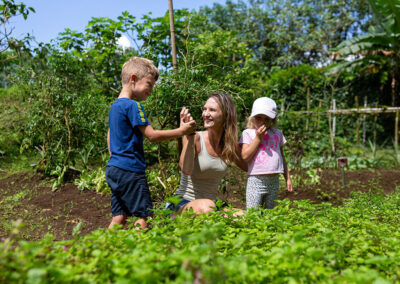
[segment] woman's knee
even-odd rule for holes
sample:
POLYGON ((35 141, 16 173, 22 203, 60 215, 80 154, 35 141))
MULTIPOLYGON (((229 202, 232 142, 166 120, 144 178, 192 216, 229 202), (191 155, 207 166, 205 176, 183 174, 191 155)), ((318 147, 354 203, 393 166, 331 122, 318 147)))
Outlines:
POLYGON ((188 203, 185 207, 184 210, 187 210, 191 208, 193 209, 193 212, 198 214, 201 213, 208 213, 215 210, 216 204, 215 206, 215 202, 209 199, 198 199, 188 203))

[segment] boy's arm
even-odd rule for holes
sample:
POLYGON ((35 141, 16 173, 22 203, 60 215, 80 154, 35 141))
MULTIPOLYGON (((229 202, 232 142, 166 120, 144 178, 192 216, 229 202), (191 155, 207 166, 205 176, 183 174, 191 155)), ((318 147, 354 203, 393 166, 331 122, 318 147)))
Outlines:
POLYGON ((107 138, 108 151, 110 156, 111 156, 112 152, 111 154, 110 147, 110 129, 108 129, 107 138))
POLYGON ((182 126, 178 128, 170 130, 156 130, 150 125, 146 125, 144 126, 140 125, 138 126, 141 132, 148 138, 150 142, 160 142, 178 138, 184 135, 191 134, 194 130, 191 125, 183 127, 182 129, 182 126))
POLYGON ((196 154, 195 151, 195 138, 197 138, 198 134, 195 135, 183 136, 183 144, 182 151, 180 156, 179 165, 182 171, 185 175, 191 175, 193 171, 194 165, 194 159, 196 154))
POLYGON ((284 177, 286 181, 287 186, 287 190, 290 192, 294 191, 293 190, 293 187, 292 183, 288 169, 287 164, 282 147, 280 147, 280 151, 282 156, 284 169, 284 177))
POLYGON ((187 109, 183 108, 180 114, 180 127, 175 129, 169 130, 156 130, 150 125, 138 125, 140 131, 152 142, 160 142, 173 139, 178 138, 182 136, 191 134, 195 131, 196 127, 196 123, 191 117, 187 109))

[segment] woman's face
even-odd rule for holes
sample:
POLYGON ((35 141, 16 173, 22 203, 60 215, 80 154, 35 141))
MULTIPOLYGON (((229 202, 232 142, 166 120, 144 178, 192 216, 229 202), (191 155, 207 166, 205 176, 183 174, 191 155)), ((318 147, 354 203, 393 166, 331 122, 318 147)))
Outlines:
POLYGON ((258 114, 253 117, 252 116, 253 122, 255 129, 257 129, 263 125, 265 125, 267 129, 271 126, 272 122, 272 119, 269 117, 263 114, 258 114))
POLYGON ((204 122, 204 127, 207 128, 217 128, 222 127, 223 123, 223 115, 222 111, 217 102, 214 98, 209 98, 206 102, 203 108, 203 111, 202 115, 204 122))

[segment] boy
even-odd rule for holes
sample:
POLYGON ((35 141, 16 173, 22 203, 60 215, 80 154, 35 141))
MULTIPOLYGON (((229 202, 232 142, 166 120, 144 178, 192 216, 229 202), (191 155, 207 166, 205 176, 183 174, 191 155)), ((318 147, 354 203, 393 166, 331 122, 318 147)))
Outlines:
POLYGON ((182 108, 180 127, 172 130, 154 130, 147 119, 142 106, 136 100, 145 100, 152 92, 153 87, 159 76, 159 71, 149 59, 134 57, 124 63, 122 70, 122 89, 119 96, 111 107, 109 114, 109 127, 107 139, 108 147, 111 157, 106 169, 106 180, 111 189, 111 203, 112 219, 109 228, 116 224, 125 224, 128 216, 136 216, 140 218, 134 224, 142 229, 147 227, 146 219, 152 212, 153 207, 145 174, 146 166, 143 147, 143 134, 152 142, 159 142, 180 137, 194 132, 196 125, 186 108, 182 108))

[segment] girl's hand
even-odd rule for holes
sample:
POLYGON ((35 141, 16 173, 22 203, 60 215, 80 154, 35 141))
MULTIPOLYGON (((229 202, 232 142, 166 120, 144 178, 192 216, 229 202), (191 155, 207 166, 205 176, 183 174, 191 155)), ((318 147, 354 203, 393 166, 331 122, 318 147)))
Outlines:
POLYGON ((289 176, 286 182, 287 184, 287 188, 288 192, 293 192, 293 187, 292 182, 290 178, 289 176))
POLYGON ((260 126, 256 131, 256 134, 261 141, 264 137, 267 131, 267 129, 265 125, 260 126))

